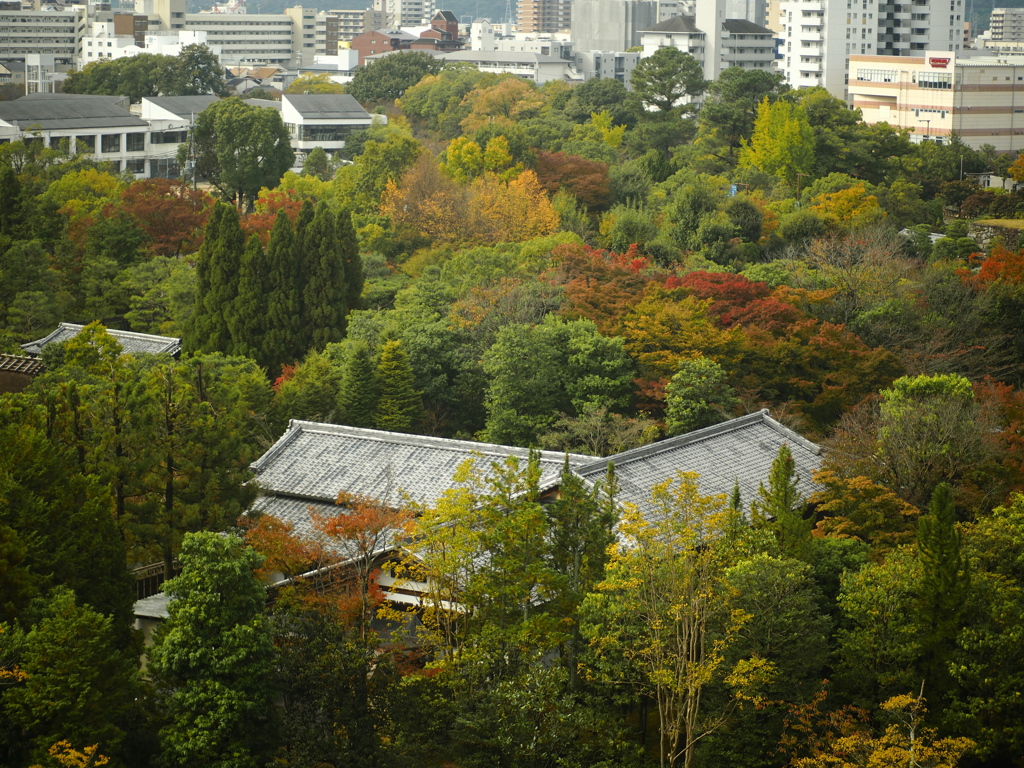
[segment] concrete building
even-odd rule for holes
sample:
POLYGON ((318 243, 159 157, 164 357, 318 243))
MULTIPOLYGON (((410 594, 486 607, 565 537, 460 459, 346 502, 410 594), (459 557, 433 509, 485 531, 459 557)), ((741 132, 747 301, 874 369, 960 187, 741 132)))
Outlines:
POLYGON ((896 4, 891 0, 863 0, 859 5, 848 0, 783 0, 780 4, 780 19, 782 46, 781 68, 791 86, 797 88, 822 85, 838 98, 846 99, 849 57, 854 55, 921 56, 925 50, 959 51, 963 44, 963 0, 916 0, 911 4, 896 4))
POLYGON ((1001 152, 1017 152, 1024 149, 1024 56, 967 56, 944 50, 924 51, 921 56, 851 56, 849 92, 855 108, 860 108, 866 123, 886 122, 892 125, 913 130, 912 141, 930 140, 946 144, 954 133, 966 144, 975 148, 988 143, 1001 152))
POLYGON ((385 25, 391 28, 409 27, 429 24, 430 20, 434 15, 436 8, 433 0, 373 0, 372 10, 385 14, 385 25))
POLYGON ((528 34, 536 34, 553 33, 570 29, 572 18, 572 0, 520 0, 517 4, 517 24, 518 32, 528 34))
POLYGON ((1024 41, 1024 8, 993 8, 990 15, 989 33, 988 37, 994 41, 1024 41))
POLYGON ((364 10, 331 10, 317 14, 318 55, 337 55, 339 48, 339 42, 349 42, 359 35, 365 32, 387 27, 386 13, 370 9, 364 10), (323 51, 319 51, 321 33, 323 40, 323 51))
MULTIPOLYGON (((481 51, 463 50, 452 52, 427 52, 445 61, 468 63, 483 71, 501 74, 513 74, 524 79, 529 79, 541 84, 554 80, 568 81, 574 79, 572 67, 573 62, 560 58, 533 53, 494 51, 481 51)), ((390 53, 367 56, 368 63, 379 60, 390 53)))
POLYGON ((573 60, 577 74, 584 80, 596 79, 616 79, 628 87, 632 73, 642 57, 641 52, 617 52, 581 51, 573 54, 573 60))
POLYGON ((652 56, 659 48, 675 47, 691 55, 703 64, 705 79, 715 79, 725 69, 736 65, 745 69, 772 69, 775 61, 775 38, 771 30, 745 20, 727 19, 720 23, 717 37, 707 33, 696 24, 693 17, 681 16, 660 23, 640 33, 644 57, 652 56), (717 50, 717 66, 712 65, 712 50, 717 50))
POLYGON ((625 51, 640 44, 639 31, 649 28, 658 22, 659 9, 657 0, 573 0, 572 12, 572 36, 575 51, 625 51))
POLYGON ((73 66, 80 49, 80 42, 87 29, 87 5, 75 5, 62 10, 0 10, 0 56, 5 60, 24 61, 29 54, 53 55, 56 66, 65 68, 73 66))
POLYGON ((306 156, 316 147, 321 147, 330 155, 345 147, 345 140, 353 131, 369 129, 374 118, 349 94, 284 94, 281 103, 282 119, 289 131, 292 146, 296 153, 296 165, 301 166, 306 156))

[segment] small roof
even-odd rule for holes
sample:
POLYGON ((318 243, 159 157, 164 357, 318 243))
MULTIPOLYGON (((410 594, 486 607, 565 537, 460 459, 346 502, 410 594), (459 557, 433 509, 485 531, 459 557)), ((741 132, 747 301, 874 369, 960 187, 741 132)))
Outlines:
POLYGON ((148 123, 117 105, 125 97, 117 96, 101 96, 70 94, 34 94, 22 97, 14 101, 0 102, 0 121, 26 128, 37 126, 43 131, 116 127, 147 127, 148 123))
POLYGON ((136 617, 162 620, 169 618, 169 609, 170 597, 163 592, 160 592, 149 597, 143 598, 135 602, 133 612, 136 617))
POLYGON ((723 22, 723 29, 728 32, 734 34, 756 34, 774 36, 774 32, 767 28, 759 25, 748 20, 740 19, 728 19, 723 22))
POLYGON ((350 94, 286 94, 282 97, 305 118, 316 119, 366 119, 370 117, 369 113, 350 94))
POLYGON ((699 34, 703 34, 703 31, 697 28, 695 24, 695 20, 693 16, 677 16, 640 30, 641 33, 646 32, 678 33, 699 34))
POLYGON ((738 482, 744 504, 756 498, 759 486, 767 483, 771 465, 783 444, 788 445, 792 453, 798 478, 798 490, 806 497, 817 489, 810 476, 820 466, 822 449, 770 417, 766 408, 755 413, 608 457, 577 469, 577 474, 590 481, 599 480, 606 473, 609 462, 613 463, 619 487, 617 501, 632 503, 642 510, 649 509, 651 489, 682 472, 698 472, 700 492, 705 495, 730 495, 738 482))
MULTIPOLYGON (((531 452, 522 448, 303 421, 291 420, 285 434, 251 467, 264 494, 333 505, 340 491, 370 497, 397 506, 406 497, 420 504, 433 504, 451 487, 454 474, 467 460, 482 463, 484 468, 513 456, 526 460, 531 452)), ((566 454, 555 452, 540 452, 542 488, 556 484, 564 463, 566 454)), ((569 454, 570 467, 595 462, 594 457, 569 454)), ((269 501, 262 504, 267 511, 269 501)))
POLYGON ((435 18, 439 15, 443 17, 446 21, 453 22, 458 22, 457 18, 451 11, 445 10, 438 10, 432 18, 435 18))
POLYGON ((7 354, 0 354, 0 372, 17 373, 32 376, 38 375, 44 370, 44 366, 41 360, 35 357, 7 354))
POLYGON ((414 40, 421 39, 400 29, 378 29, 373 31, 393 39, 414 40))
MULTIPOLYGON (((108 333, 122 345, 123 354, 166 354, 175 355, 181 350, 181 340, 177 338, 113 329, 106 329, 108 333)), ((79 324, 61 323, 52 333, 41 339, 21 345, 28 354, 38 356, 47 345, 64 342, 78 335, 85 326, 79 324)))
POLYGON ((144 101, 174 114, 183 119, 189 119, 205 110, 210 105, 220 100, 217 95, 197 95, 189 96, 144 97, 144 101))

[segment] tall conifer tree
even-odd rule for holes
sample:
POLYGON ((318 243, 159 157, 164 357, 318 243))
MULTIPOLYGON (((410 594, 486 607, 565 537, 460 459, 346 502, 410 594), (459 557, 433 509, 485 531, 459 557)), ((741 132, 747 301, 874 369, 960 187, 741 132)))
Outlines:
POLYGON ((266 306, 268 295, 266 258, 259 238, 255 234, 249 237, 243 256, 239 276, 238 294, 232 307, 229 325, 232 337, 232 354, 244 356, 255 360, 261 365, 267 365, 266 356, 263 349, 267 327, 266 306))
POLYGON ((300 321, 297 327, 300 348, 304 354, 312 345, 312 329, 306 324, 305 292, 306 286, 316 258, 307 251, 307 233, 314 217, 314 207, 311 201, 307 199, 303 203, 294 228, 293 257, 295 289, 297 293, 299 304, 300 321))
POLYGON ((360 301, 364 283, 364 273, 355 230, 352 222, 351 213, 347 210, 342 210, 338 217, 337 232, 344 264, 346 291, 346 306, 349 311, 360 308, 360 301))
POLYGON ((407 432, 413 430, 423 418, 422 394, 416 390, 413 372, 407 356, 398 341, 393 340, 385 343, 382 349, 376 372, 380 395, 377 404, 375 416, 375 425, 378 429, 397 432, 407 432))
POLYGON ((758 497, 751 502, 751 515, 755 525, 768 526, 774 533, 779 543, 782 554, 795 559, 807 559, 813 520, 803 518, 805 502, 797 487, 798 479, 792 454, 788 446, 783 443, 771 466, 768 489, 763 485, 759 486, 758 497))
POLYGON ((263 363, 272 377, 276 375, 281 365, 293 363, 302 357, 303 349, 299 327, 301 304, 301 297, 296 287, 295 238, 289 219, 283 210, 277 216, 266 253, 267 276, 266 331, 263 348, 264 356, 263 363))
POLYGON ((343 327, 346 310, 345 267, 337 234, 335 217, 326 203, 320 202, 314 217, 305 228, 303 237, 305 262, 308 266, 303 297, 303 311, 302 326, 310 336, 310 343, 313 349, 322 349, 329 343, 340 341, 343 335, 343 327))
POLYGON ((338 403, 338 419, 340 423, 358 427, 373 428, 378 396, 378 387, 373 356, 369 346, 364 342, 355 342, 353 346, 342 378, 338 403))
POLYGON ((228 325, 231 308, 238 290, 238 278, 244 245, 244 236, 241 230, 237 210, 227 204, 217 204, 206 230, 204 242, 198 256, 196 298, 193 313, 186 327, 184 344, 186 351, 197 352, 230 351, 232 341, 228 325))

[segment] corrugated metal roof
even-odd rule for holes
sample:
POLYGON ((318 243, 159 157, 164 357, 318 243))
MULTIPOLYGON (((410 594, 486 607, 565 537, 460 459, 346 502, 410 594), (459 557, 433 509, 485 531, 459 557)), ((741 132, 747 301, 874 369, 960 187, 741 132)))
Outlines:
POLYGON ((200 113, 213 103, 219 101, 219 97, 212 95, 196 95, 192 96, 148 97, 142 99, 183 119, 187 119, 200 113))
MULTIPOLYGON (((107 332, 121 344, 124 354, 166 354, 175 355, 181 350, 181 340, 176 338, 107 328, 107 332)), ((64 342, 78 335, 85 326, 69 323, 62 323, 52 333, 41 339, 21 345, 23 349, 31 355, 40 355, 43 349, 50 344, 64 342)))
POLYGON ((369 113, 350 94, 286 94, 282 97, 304 117, 314 119, 370 119, 369 113))
POLYGON ((47 94, 43 96, 25 96, 10 102, 0 102, 0 120, 25 129, 36 125, 42 130, 59 130, 95 128, 149 126, 146 122, 116 105, 122 97, 47 94))
POLYGON ((619 486, 618 501, 632 503, 642 510, 650 508, 650 491, 657 485, 676 476, 680 472, 697 472, 700 492, 705 495, 730 495, 738 482, 744 505, 756 498, 760 484, 767 484, 770 468, 782 444, 788 445, 792 453, 798 478, 798 490, 806 497, 817 489, 810 476, 821 464, 821 448, 771 418, 766 409, 755 413, 606 458, 576 469, 577 474, 591 481, 599 480, 606 473, 609 462, 613 463, 619 486))

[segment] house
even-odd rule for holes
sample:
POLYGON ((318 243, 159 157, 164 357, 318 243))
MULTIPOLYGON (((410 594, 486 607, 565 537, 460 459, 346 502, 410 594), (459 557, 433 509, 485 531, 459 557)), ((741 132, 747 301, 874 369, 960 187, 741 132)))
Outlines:
MULTIPOLYGON (((177 338, 107 328, 107 332, 121 344, 123 354, 166 354, 177 357, 181 349, 181 340, 177 338)), ((67 341, 79 334, 85 326, 71 323, 61 323, 52 333, 38 340, 21 345, 27 354, 38 357, 47 346, 67 341)))
POLYGON ((45 370, 41 360, 35 357, 7 354, 0 354, 0 394, 20 392, 29 386, 34 378, 45 370))

